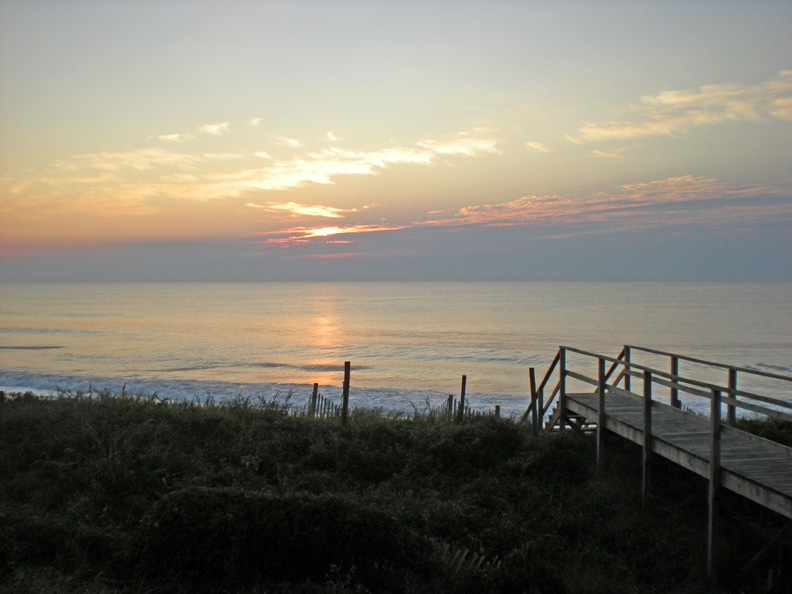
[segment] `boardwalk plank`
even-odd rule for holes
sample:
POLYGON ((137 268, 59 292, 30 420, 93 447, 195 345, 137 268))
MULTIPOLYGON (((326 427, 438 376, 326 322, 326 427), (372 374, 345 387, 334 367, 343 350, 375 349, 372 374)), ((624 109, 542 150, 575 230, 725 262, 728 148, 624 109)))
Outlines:
MULTIPOLYGON (((724 471, 723 486, 792 519, 792 449, 776 444, 768 444, 730 428, 722 433, 721 450, 721 465, 724 471)), ((657 400, 652 409, 653 451, 705 477, 708 473, 710 450, 710 419, 670 407, 657 400)), ((605 427, 636 443, 643 444, 643 396, 621 392, 605 394, 605 427)), ((571 411, 584 417, 591 423, 596 423, 598 396, 596 392, 567 394, 567 406, 571 411)))

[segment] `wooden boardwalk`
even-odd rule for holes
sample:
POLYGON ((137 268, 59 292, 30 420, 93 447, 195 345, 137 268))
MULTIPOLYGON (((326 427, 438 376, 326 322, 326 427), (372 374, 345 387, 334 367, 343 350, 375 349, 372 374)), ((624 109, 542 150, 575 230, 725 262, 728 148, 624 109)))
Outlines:
POLYGON ((712 574, 716 574, 716 524, 720 489, 728 489, 792 521, 792 448, 734 428, 738 408, 766 418, 792 421, 792 377, 723 364, 637 346, 627 346, 614 358, 562 345, 539 386, 531 369, 531 402, 522 420, 532 419, 534 431, 559 429, 596 430, 598 466, 604 458, 604 435, 609 432, 641 445, 643 460, 643 493, 647 495, 651 485, 651 461, 659 455, 707 479, 709 503, 707 569, 712 574), (775 382, 774 393, 786 394, 786 398, 749 392, 738 387, 738 376, 751 381, 775 382), (724 374, 728 381, 715 383, 697 378, 693 372, 680 372, 680 364, 724 374), (705 416, 684 410, 680 396, 707 400, 709 415, 705 416), (654 364, 638 363, 636 355, 655 361, 667 358, 666 371, 654 364), (668 390, 669 404, 662 403, 652 391, 658 386, 668 390), (631 388, 633 383, 640 387, 639 393, 631 388))
MULTIPOLYGON (((721 486, 792 519, 792 448, 722 426, 720 449, 720 482, 721 486)), ((710 476, 710 420, 654 401, 651 424, 651 452, 670 460, 705 478, 710 476)), ((643 398, 637 395, 621 392, 607 394, 605 426, 607 430, 639 444, 644 443, 644 421, 643 398)), ((598 393, 567 394, 566 400, 568 411, 594 422, 598 419, 598 393)))

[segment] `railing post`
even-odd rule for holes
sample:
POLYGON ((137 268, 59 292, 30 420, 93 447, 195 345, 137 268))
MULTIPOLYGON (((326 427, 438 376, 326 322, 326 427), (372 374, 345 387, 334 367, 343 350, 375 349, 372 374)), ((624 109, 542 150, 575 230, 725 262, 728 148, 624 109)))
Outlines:
POLYGON ((631 386, 631 378, 630 374, 631 370, 630 366, 631 356, 631 350, 629 346, 624 346, 624 360, 626 364, 625 369, 626 372, 624 376, 624 389, 630 392, 631 386))
MULTIPOLYGON (((735 392, 737 388, 737 370, 733 368, 729 368, 728 379, 728 387, 729 389, 728 396, 733 399, 737 399, 737 396, 735 392)), ((730 427, 734 426, 736 419, 736 407, 732 404, 727 404, 727 423, 730 427)))
POLYGON ((651 471, 650 467, 652 455, 652 376, 650 371, 644 371, 643 378, 643 394, 644 392, 643 411, 644 430, 643 437, 642 468, 642 503, 644 507, 647 505, 649 493, 651 486, 651 471))
POLYGON ((717 517, 720 481, 721 437, 721 391, 713 389, 711 395, 710 463, 709 483, 708 496, 708 538, 707 561, 707 571, 710 576, 715 576, 717 561, 716 548, 717 534, 717 517))
POLYGON ((350 362, 346 361, 345 364, 343 389, 341 418, 342 426, 346 426, 348 419, 348 404, 349 400, 350 378, 350 362))
POLYGON ((462 378, 461 383, 460 400, 459 404, 458 421, 461 424, 464 420, 465 401, 466 383, 466 375, 463 375, 462 378))
POLYGON ((562 347, 559 353, 559 400, 560 424, 561 422, 560 428, 564 429, 566 425, 566 418, 565 414, 566 408, 566 350, 562 347))
POLYGON ((535 369, 531 366, 529 369, 529 374, 531 398, 531 410, 534 438, 538 435, 540 424, 539 412, 540 410, 538 403, 538 395, 536 391, 535 369))
POLYGON ((605 412, 605 393, 606 389, 605 374, 605 361, 601 356, 598 360, 598 406, 597 429, 597 439, 596 458, 598 471, 600 470, 604 459, 605 412))
MULTIPOLYGON (((671 365, 670 372, 672 376, 671 380, 672 384, 678 383, 679 365, 679 360, 677 356, 671 356, 671 365)), ((681 408, 681 402, 678 395, 678 390, 675 385, 672 385, 670 392, 670 405, 677 409, 681 408)))

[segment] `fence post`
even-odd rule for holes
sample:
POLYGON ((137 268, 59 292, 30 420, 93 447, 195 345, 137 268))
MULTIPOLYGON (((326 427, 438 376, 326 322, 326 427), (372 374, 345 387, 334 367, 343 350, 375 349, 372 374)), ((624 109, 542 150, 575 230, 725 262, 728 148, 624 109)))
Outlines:
POLYGON ((342 407, 341 416, 342 426, 346 426, 348 419, 348 404, 349 400, 350 378, 350 368, 351 366, 348 360, 344 365, 344 380, 343 384, 342 407))
POLYGON ((606 388, 605 375, 605 360, 599 356, 598 361, 598 397, 597 436, 596 456, 597 468, 600 471, 604 460, 604 446, 605 424, 605 392, 606 388))
POLYGON ((495 413, 494 413, 496 417, 500 417, 500 405, 496 405, 495 408, 495 413))
POLYGON ((626 364, 625 366, 624 387, 625 390, 630 391, 631 387, 631 376, 629 375, 632 371, 630 366, 631 356, 631 350, 629 346, 624 346, 624 360, 626 364))
POLYGON ((462 375, 461 386, 460 398, 458 416, 458 421, 460 424, 463 423, 464 418, 465 404, 466 380, 466 375, 462 375))
POLYGON ((721 391, 713 389, 711 396, 711 404, 710 459, 710 466, 708 496, 708 534, 707 567, 708 575, 715 576, 717 560, 716 548, 717 534, 717 519, 720 479, 721 439, 721 391))
POLYGON ((559 354, 559 405, 560 417, 559 419, 561 424, 559 428, 563 430, 566 426, 566 419, 565 415, 566 407, 566 350, 562 347, 559 354))
MULTIPOLYGON (((735 391, 737 388, 737 370, 730 367, 728 377, 728 385, 729 391, 728 396, 733 399, 738 399, 735 391)), ((736 409, 734 405, 728 403, 727 408, 727 423, 730 427, 734 426, 736 419, 736 409)))
POLYGON ((318 390, 319 384, 314 382, 312 397, 311 395, 311 400, 309 406, 309 418, 315 418, 318 394, 318 390))
POLYGON ((449 395, 447 401, 447 421, 450 422, 453 420, 454 410, 454 406, 453 395, 449 395))
MULTIPOLYGON (((679 360, 677 356, 672 356, 671 361, 670 372, 672 376, 671 380, 672 384, 678 383, 679 365, 679 360)), ((670 390, 670 405, 677 409, 681 408, 681 402, 678 395, 678 390, 673 384, 670 390)))
POLYGON ((652 457, 652 416, 651 412, 652 406, 652 374, 648 371, 644 371, 643 378, 643 389, 644 393, 643 412, 644 429, 643 440, 642 467, 642 503, 645 508, 648 502, 649 492, 651 488, 651 470, 650 466, 652 457))

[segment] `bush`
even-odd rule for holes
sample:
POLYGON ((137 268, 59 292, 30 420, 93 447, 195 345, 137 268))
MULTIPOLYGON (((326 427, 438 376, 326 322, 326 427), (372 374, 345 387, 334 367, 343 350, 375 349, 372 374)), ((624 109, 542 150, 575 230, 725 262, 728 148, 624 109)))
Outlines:
POLYGON ((422 573, 428 566, 430 548, 428 542, 381 511, 342 496, 297 494, 278 494, 230 489, 190 488, 168 494, 144 520, 138 542, 140 570, 150 579, 218 588, 250 587, 255 584, 272 584, 310 580, 321 582, 334 571, 352 575, 364 585, 379 592, 392 591, 410 575, 422 573))

